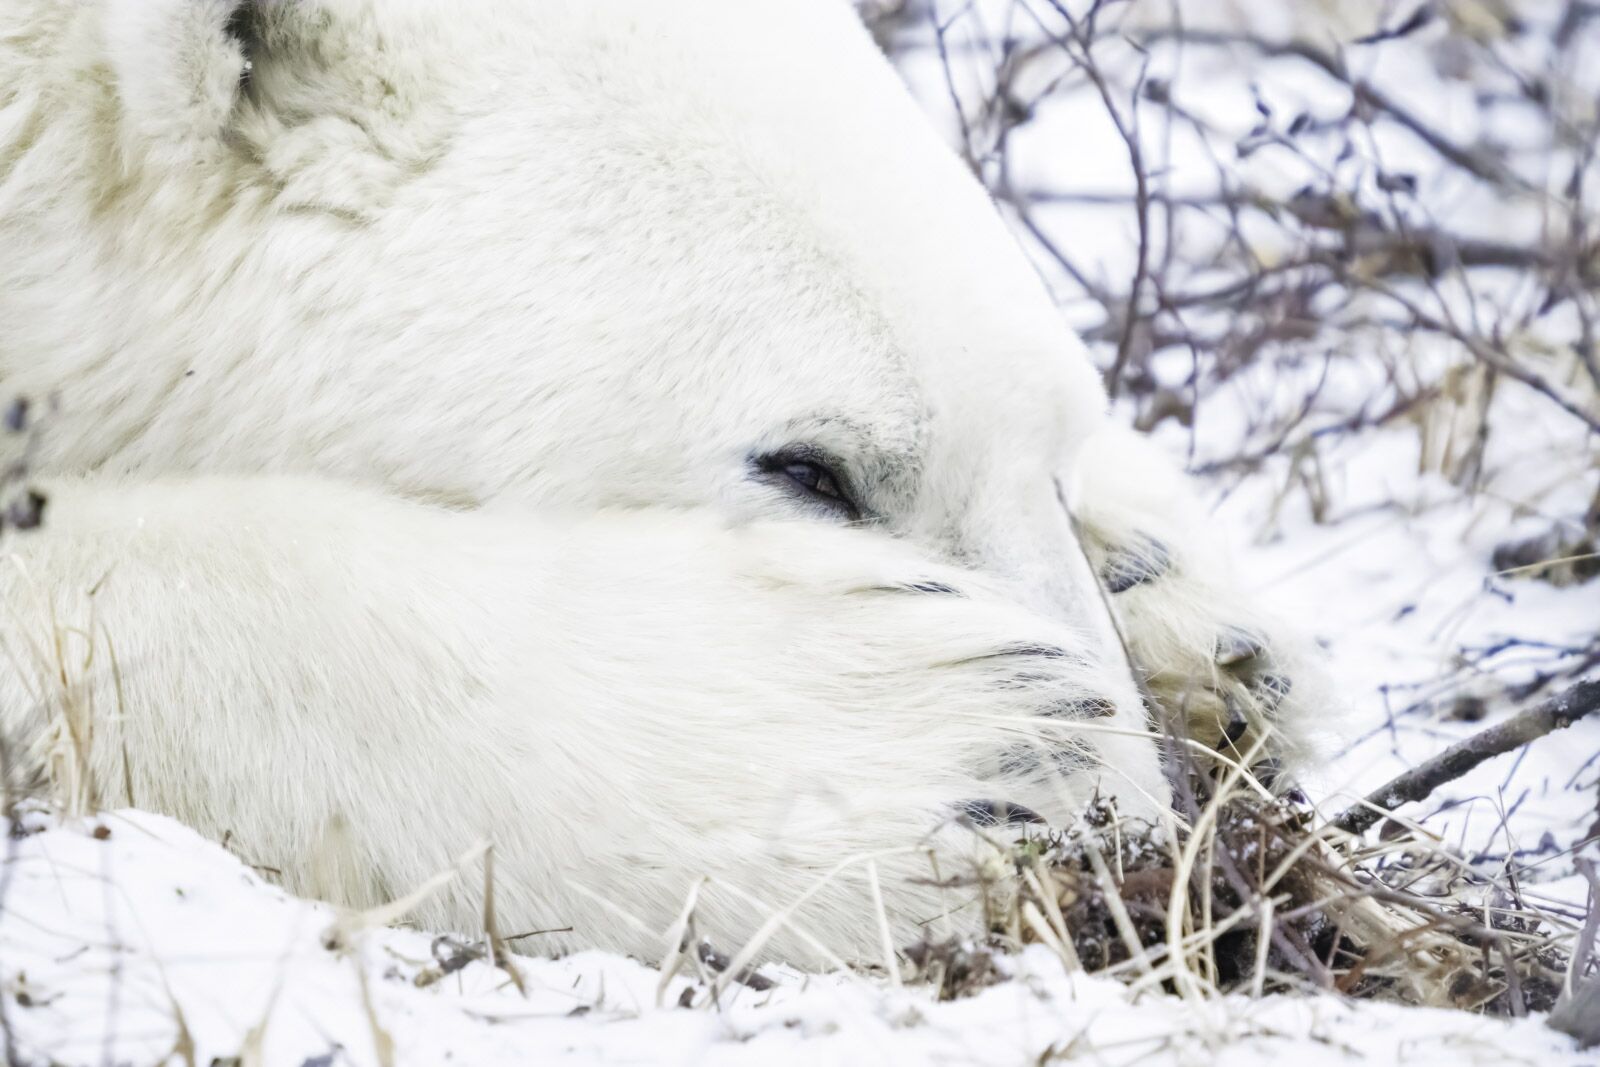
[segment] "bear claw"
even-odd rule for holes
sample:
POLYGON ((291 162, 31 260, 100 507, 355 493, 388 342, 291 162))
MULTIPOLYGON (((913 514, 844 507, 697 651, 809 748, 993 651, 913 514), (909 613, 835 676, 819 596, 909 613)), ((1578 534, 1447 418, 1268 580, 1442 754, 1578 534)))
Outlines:
POLYGON ((1229 628, 1218 637, 1213 659, 1218 666, 1232 667, 1263 655, 1265 650, 1263 644, 1253 635, 1241 629, 1229 628))
POLYGON ((990 827, 1010 825, 1043 824, 1046 820, 1036 812, 1023 806, 1003 801, 985 800, 974 800, 963 803, 960 807, 961 813, 979 827, 990 827))
POLYGON ((1164 576, 1171 569, 1171 557, 1165 545, 1154 538, 1144 538, 1142 546, 1138 549, 1122 548, 1112 549, 1107 555, 1101 570, 1101 578, 1110 594, 1120 594, 1164 576))

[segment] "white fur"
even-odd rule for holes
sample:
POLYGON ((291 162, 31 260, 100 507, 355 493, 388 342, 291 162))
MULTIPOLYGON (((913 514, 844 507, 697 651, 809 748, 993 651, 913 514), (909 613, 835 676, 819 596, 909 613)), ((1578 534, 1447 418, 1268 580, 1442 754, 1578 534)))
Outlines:
MULTIPOLYGON (((93 759, 110 800, 129 766, 134 801, 180 815, 305 889, 361 905, 406 892, 481 834, 497 841, 499 906, 506 927, 577 926, 569 943, 656 948, 574 886, 615 902, 659 930, 700 874, 782 906, 835 861, 935 839, 964 855, 976 838, 940 827, 960 800, 998 795, 1065 818, 1097 787, 1132 809, 1160 799, 1161 781, 1138 701, 1063 506, 1086 441, 1098 459, 1079 509, 1161 524, 1176 505, 1138 496, 1150 463, 1106 423, 1095 373, 972 178, 944 151, 842 0, 314 0, 254 3, 251 87, 238 91, 245 57, 217 0, 7 0, 0 26, 0 387, 60 401, 40 454, 55 497, 47 532, 14 542, 4 714, 38 745, 59 701, 29 648, 93 606, 95 630, 115 644, 126 703, 119 730, 99 730, 93 759), (795 441, 827 446, 847 463, 873 517, 870 529, 838 530, 751 471, 750 457, 795 441), (1057 749, 1089 740, 1101 767, 1001 771, 1015 748, 1057 749), (1117 716, 1081 727, 1061 709, 1085 695, 1115 701, 1117 716), (1000 653, 1032 645, 1062 649, 1058 659, 1000 653), (966 595, 906 591, 935 580, 966 595)), ((832 950, 857 959, 877 951, 860 865, 816 898, 805 925, 832 950)), ((897 935, 914 937, 939 902, 922 855, 882 860, 897 935)), ((1221 619, 1178 595, 1183 621, 1151 655, 1204 656, 1221 619)), ((699 926, 736 943, 760 914, 721 890, 709 892, 699 926)), ((423 906, 427 922, 470 927, 476 891, 458 885, 423 906)), ((107 646, 78 688, 112 704, 107 646)), ((816 960, 815 945, 787 936, 782 953, 816 960)))
MULTIPOLYGON (((774 907, 797 899, 837 861, 883 853, 897 928, 907 934, 939 910, 925 848, 944 841, 946 874, 971 874, 961 857, 980 842, 952 828, 957 799, 1001 795, 1063 818, 1082 804, 1093 779, 997 771, 1011 748, 1104 741, 1049 713, 1097 693, 1101 673, 1086 660, 996 655, 1004 647, 1055 646, 1083 651, 1082 636, 996 597, 978 576, 932 563, 890 540, 792 522, 725 525, 703 512, 601 512, 586 517, 444 511, 312 480, 159 483, 122 491, 58 487, 56 530, 5 572, 15 663, 4 693, 9 708, 62 704, 61 661, 73 702, 103 709, 93 772, 119 794, 127 772, 134 800, 231 840, 250 862, 284 871, 294 888, 358 905, 378 905, 411 889, 481 836, 498 843, 497 906, 517 928, 576 927, 553 945, 598 943, 649 953, 663 947, 602 910, 581 888, 602 895, 662 931, 698 876, 712 877, 701 932, 740 945, 760 914, 727 893, 729 884, 774 907), (82 667, 95 629, 113 635, 122 693, 108 670, 82 667), (964 596, 927 596, 908 587, 937 580, 964 596), (94 575, 95 590, 40 578, 61 574, 94 575), (46 642, 53 631, 66 635, 60 660, 46 642)), ((803 925, 843 953, 874 944, 876 925, 859 862, 804 912, 803 925)), ((469 879, 421 906, 424 922, 470 929, 482 888, 469 879)), ((1161 787, 1127 746, 1108 750, 1137 777, 1104 784, 1134 804, 1161 787)), ((788 935, 778 943, 788 956, 815 957, 788 935)))

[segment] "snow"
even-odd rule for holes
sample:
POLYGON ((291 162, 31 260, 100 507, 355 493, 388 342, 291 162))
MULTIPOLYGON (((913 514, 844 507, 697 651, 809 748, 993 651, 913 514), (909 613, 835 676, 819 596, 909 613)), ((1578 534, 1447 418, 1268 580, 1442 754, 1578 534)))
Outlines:
POLYGON ((776 987, 760 994, 737 986, 714 1004, 677 1007, 684 990, 705 991, 696 980, 677 978, 658 994, 659 973, 640 963, 599 953, 580 953, 561 960, 514 958, 527 995, 517 992, 505 972, 480 961, 419 987, 416 979, 452 951, 424 933, 379 927, 331 938, 342 918, 326 905, 299 900, 268 884, 233 856, 169 819, 138 812, 118 812, 67 825, 34 816, 30 835, 13 840, 0 931, 14 1062, 71 1064, 187 1062, 322 1065, 384 1063, 400 1065, 610 1063, 746 1064, 1033 1063, 1048 1055, 1106 1064, 1178 1065, 1204 1061, 1225 1050, 1231 1064, 1278 1064, 1291 1054, 1300 1067, 1352 1063, 1472 1064, 1593 1062, 1535 1019, 1507 1023, 1450 1012, 1341 1001, 1331 996, 1275 996, 1252 1002, 1238 996, 1195 1005, 1161 993, 1134 997, 1119 981, 1068 975, 1055 955, 1035 947, 1008 961, 1011 979, 964 1000, 936 1004, 927 991, 851 976, 807 976, 768 967, 776 987))
MULTIPOLYGON (((1501 426, 1521 423, 1525 431, 1491 438, 1485 490, 1473 501, 1417 473, 1416 433, 1380 434, 1333 452, 1345 518, 1316 527, 1303 515, 1280 520, 1269 542, 1251 550, 1248 566, 1259 573, 1263 590, 1296 617, 1313 619, 1347 704, 1347 720, 1330 739, 1335 756, 1307 785, 1329 810, 1336 810, 1487 723, 1451 721, 1450 698, 1463 693, 1494 700, 1503 688, 1561 660, 1560 650, 1586 646, 1600 621, 1600 592, 1592 584, 1559 590, 1545 583, 1495 576, 1490 553, 1520 529, 1537 529, 1540 517, 1583 513, 1584 465, 1594 469, 1597 446, 1540 420, 1542 403, 1523 393, 1506 393, 1497 414, 1501 426)), ((1600 813, 1600 722, 1592 718, 1532 747, 1493 759, 1406 812, 1493 876, 1514 853, 1525 892, 1582 910, 1584 889, 1564 851, 1588 834, 1600 813)), ((1257 479, 1228 498, 1220 510, 1238 529, 1267 529, 1267 479, 1257 479)))
MULTIPOLYGON (((954 1003, 868 975, 806 975, 769 966, 770 991, 734 987, 713 1003, 698 978, 662 979, 652 964, 596 953, 538 959, 536 938, 512 962, 524 989, 482 959, 418 984, 473 942, 405 929, 356 927, 328 906, 287 896, 223 848, 160 816, 127 810, 67 824, 35 811, 9 841, 0 875, 0 995, 16 1064, 191 1063, 294 1065, 600 1063, 864 1063, 1020 1064, 1069 1059, 1101 1064, 1356 1064, 1600 1064, 1536 1018, 1511 1022, 1311 994, 1196 1002, 1067 972, 1038 947, 1003 961, 1010 979, 954 1003)), ((1281 457, 1246 475, 1218 474, 1205 484, 1251 582, 1321 640, 1344 707, 1326 723, 1328 759, 1305 780, 1314 801, 1331 812, 1484 724, 1452 721, 1449 702, 1461 692, 1482 696, 1502 715, 1504 688, 1566 661, 1600 629, 1600 585, 1564 588, 1492 573, 1495 546, 1582 512, 1600 465, 1600 445, 1528 391, 1504 387, 1494 399, 1483 480, 1471 496, 1441 477, 1424 428, 1408 423, 1323 439, 1319 456, 1331 511, 1316 523, 1281 457)), ((1499 757, 1407 812, 1479 872, 1560 921, 1575 922, 1586 902, 1571 852, 1600 817, 1600 721, 1588 721, 1522 752, 1499 757)), ((1192 432, 1164 426, 1161 439, 1194 468, 1267 442, 1319 381, 1311 425, 1334 425, 1383 388, 1393 367, 1381 351, 1323 366, 1262 363, 1203 400, 1192 432)), ((1082 92, 1044 107, 1015 145, 1016 180, 1023 187, 1126 193, 1126 153, 1098 104, 1082 92)), ((1349 100, 1290 61, 1257 61, 1226 70, 1186 71, 1207 89, 1184 102, 1235 140, 1254 122, 1257 93, 1279 116, 1340 114, 1349 100)), ((1054 205, 1039 216, 1094 278, 1122 278, 1132 269, 1132 216, 1124 208, 1054 205)), ((1374 77, 1416 98, 1446 129, 1467 139, 1483 120, 1464 86, 1435 79, 1425 62, 1406 62, 1403 42, 1358 57, 1374 77)), ((1448 175, 1422 174, 1429 202, 1497 236, 1539 226, 1537 219, 1500 211, 1448 175)), ((1303 161, 1265 150, 1237 164, 1250 184, 1285 195, 1305 179, 1303 161)), ((1200 146, 1179 141, 1161 159, 1171 189, 1205 193, 1216 177, 1200 146)), ((947 105, 942 73, 927 49, 907 57, 908 76, 935 112, 947 105)), ((1092 323, 1098 310, 1040 258, 1071 322, 1092 323)), ((1427 160, 1392 130, 1382 148, 1400 170, 1427 160)), ((1404 355, 1425 376, 1452 358, 1419 342, 1404 355)))

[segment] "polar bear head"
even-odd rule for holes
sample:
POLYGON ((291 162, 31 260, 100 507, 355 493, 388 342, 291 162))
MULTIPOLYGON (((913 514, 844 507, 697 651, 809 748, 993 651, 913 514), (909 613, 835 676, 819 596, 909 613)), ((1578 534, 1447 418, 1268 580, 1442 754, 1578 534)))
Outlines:
POLYGON ((563 505, 717 505, 733 515, 809 514, 824 522, 869 522, 1002 578, 1057 615, 1084 601, 1061 491, 1081 442, 1101 423, 1104 398, 1089 363, 981 188, 930 128, 844 0, 463 0, 10 0, 0 24, 0 377, 13 389, 59 396, 49 464, 118 473, 309 471, 378 482, 410 496, 464 508, 512 497, 563 505))

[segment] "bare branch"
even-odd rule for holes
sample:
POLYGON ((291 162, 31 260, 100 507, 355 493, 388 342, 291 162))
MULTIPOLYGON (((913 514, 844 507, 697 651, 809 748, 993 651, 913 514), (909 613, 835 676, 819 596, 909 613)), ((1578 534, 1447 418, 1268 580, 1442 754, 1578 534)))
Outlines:
MULTIPOLYGON (((1436 130, 1408 108, 1365 81, 1353 78, 1341 56, 1304 41, 1272 41, 1246 33, 1184 30, 1181 37, 1186 43, 1246 47, 1266 57, 1295 57, 1310 63, 1350 89, 1357 104, 1382 112, 1419 138, 1441 157, 1456 166, 1492 184, 1513 187, 1525 192, 1536 193, 1536 189, 1506 166, 1483 151, 1464 148, 1436 130)), ((1180 31, 1168 30, 1147 35, 1144 40, 1152 42, 1177 37, 1180 31)))
POLYGON ((1426 798, 1439 787, 1462 776, 1489 759, 1521 747, 1556 730, 1565 728, 1600 710, 1600 680, 1578 683, 1564 692, 1497 725, 1468 738, 1405 773, 1369 795, 1364 801, 1346 810, 1333 820, 1333 825, 1352 833, 1361 833, 1402 804, 1426 798))

